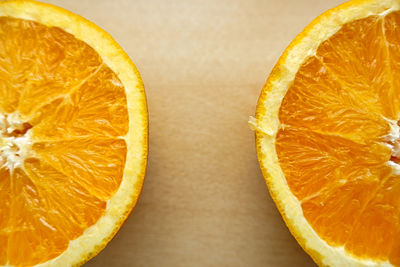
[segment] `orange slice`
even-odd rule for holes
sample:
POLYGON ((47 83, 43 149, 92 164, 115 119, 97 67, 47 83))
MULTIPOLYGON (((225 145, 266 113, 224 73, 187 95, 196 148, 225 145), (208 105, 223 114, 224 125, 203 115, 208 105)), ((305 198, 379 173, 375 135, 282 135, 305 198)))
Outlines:
POLYGON ((255 119, 251 121, 255 129, 258 157, 262 170, 272 196, 290 230, 300 244, 320 266, 400 266, 400 41, 400 2, 396 0, 354 0, 346 3, 321 15, 300 33, 285 51, 273 70, 259 98, 255 119))
POLYGON ((95 25, 80 17, 57 7, 32 1, 0 1, 0 211, 0 266, 73 266, 82 264, 100 251, 116 233, 134 206, 142 187, 147 159, 147 135, 148 128, 146 103, 143 85, 135 66, 112 37, 95 25))

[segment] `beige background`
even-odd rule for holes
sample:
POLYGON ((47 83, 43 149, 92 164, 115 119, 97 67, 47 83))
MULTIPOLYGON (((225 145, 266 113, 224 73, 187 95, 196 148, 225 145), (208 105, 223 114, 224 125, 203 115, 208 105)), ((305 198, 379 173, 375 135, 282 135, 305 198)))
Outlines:
POLYGON ((147 93, 150 122, 150 145, 148 171, 141 197, 134 211, 120 232, 106 248, 85 266, 314 266, 312 260, 300 248, 285 226, 270 197, 258 166, 254 144, 254 135, 247 125, 248 116, 254 114, 257 98, 270 71, 289 42, 318 14, 345 1, 341 0, 209 0, 172 1, 152 0, 131 1, 125 0, 79 0, 75 1, 46 0, 88 18, 110 33, 132 58, 142 75, 147 93))

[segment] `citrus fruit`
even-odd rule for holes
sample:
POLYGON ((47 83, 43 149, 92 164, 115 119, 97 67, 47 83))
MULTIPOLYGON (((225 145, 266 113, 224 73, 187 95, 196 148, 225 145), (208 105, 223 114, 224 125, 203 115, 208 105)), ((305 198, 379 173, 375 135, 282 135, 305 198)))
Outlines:
POLYGON ((288 227, 299 243, 319 265, 330 266, 400 266, 400 68, 400 0, 354 0, 343 4, 319 16, 297 36, 285 51, 272 71, 259 98, 255 119, 251 121, 256 131, 256 143, 259 162, 271 194, 288 227))
POLYGON ((13 266, 73 266, 82 264, 101 250, 115 234, 136 203, 143 183, 147 158, 147 111, 144 90, 140 76, 132 62, 112 37, 91 22, 60 8, 33 1, 0 1, 0 208, 0 265, 13 266))

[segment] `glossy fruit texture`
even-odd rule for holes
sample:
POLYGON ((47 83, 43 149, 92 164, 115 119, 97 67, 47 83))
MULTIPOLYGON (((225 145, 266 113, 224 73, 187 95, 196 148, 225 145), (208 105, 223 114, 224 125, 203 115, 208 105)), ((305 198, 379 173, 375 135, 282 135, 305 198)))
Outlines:
POLYGON ((45 26, 36 22, 8 17, 0 17, 0 111, 1 115, 0 192, 0 265, 9 265, 26 266, 41 263, 58 256, 66 250, 70 241, 78 237, 104 214, 107 207, 107 202, 119 188, 123 175, 127 152, 126 142, 122 137, 128 133, 128 118, 127 101, 124 87, 117 76, 91 47, 60 28, 45 26))
POLYGON ((320 44, 315 55, 308 58, 298 71, 294 80, 284 98, 279 111, 279 118, 281 125, 276 138, 276 149, 280 164, 290 189, 300 202, 305 217, 317 234, 329 244, 336 247, 344 246, 347 252, 361 258, 376 259, 400 266, 400 165, 398 165, 400 153, 400 134, 398 124, 400 110, 400 12, 391 12, 378 16, 371 16, 345 24, 338 32, 320 44))

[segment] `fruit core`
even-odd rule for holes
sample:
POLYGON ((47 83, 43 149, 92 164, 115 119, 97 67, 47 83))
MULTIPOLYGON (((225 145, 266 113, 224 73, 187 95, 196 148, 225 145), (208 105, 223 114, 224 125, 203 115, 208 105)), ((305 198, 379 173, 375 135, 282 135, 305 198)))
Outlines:
POLYGON ((24 161, 28 156, 30 152, 31 142, 29 133, 32 126, 30 123, 22 121, 19 117, 17 113, 12 114, 0 115, 0 162, 1 166, 4 166, 12 172, 16 168, 22 167, 24 161))
POLYGON ((387 145, 391 150, 391 155, 390 159, 388 163, 392 168, 394 173, 400 173, 400 129, 399 124, 400 122, 394 121, 389 121, 390 128, 390 132, 384 139, 387 145))

